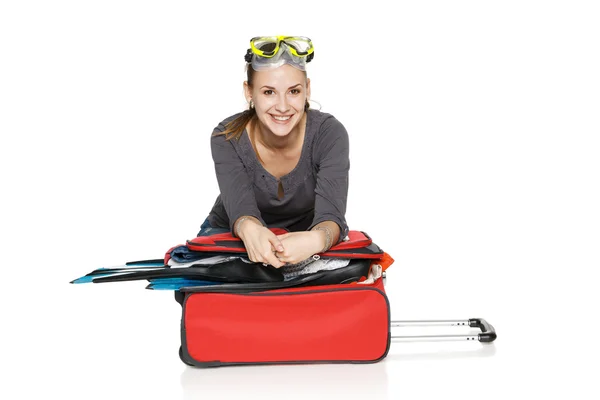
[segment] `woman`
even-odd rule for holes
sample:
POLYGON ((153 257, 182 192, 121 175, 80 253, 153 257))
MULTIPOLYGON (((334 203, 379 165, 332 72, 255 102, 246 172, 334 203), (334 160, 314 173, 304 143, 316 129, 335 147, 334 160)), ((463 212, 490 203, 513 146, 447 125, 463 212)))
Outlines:
POLYGON ((345 216, 348 190, 349 152, 348 134, 342 124, 329 114, 309 109, 310 81, 306 74, 306 65, 314 56, 313 46, 309 38, 280 36, 253 38, 246 57, 247 79, 244 83, 244 93, 250 109, 223 120, 215 129, 211 138, 211 147, 220 193, 198 236, 226 231, 230 231, 242 240, 251 261, 266 263, 278 268, 287 264, 296 264, 314 255, 325 251, 345 237, 348 232, 345 216), (269 229, 273 227, 287 228, 291 233, 277 236, 269 229))

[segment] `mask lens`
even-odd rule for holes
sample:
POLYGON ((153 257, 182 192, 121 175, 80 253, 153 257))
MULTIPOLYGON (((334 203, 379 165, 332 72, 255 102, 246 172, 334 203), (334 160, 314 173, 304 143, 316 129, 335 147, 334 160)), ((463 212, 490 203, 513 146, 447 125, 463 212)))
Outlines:
POLYGON ((265 54, 262 56, 273 56, 277 47, 278 41, 278 37, 260 37, 262 38, 257 38, 253 40, 254 47, 263 52, 265 54))
POLYGON ((312 47, 312 43, 309 38, 299 37, 292 37, 290 38, 285 38, 284 41, 290 46, 294 48, 299 55, 306 55, 312 47))

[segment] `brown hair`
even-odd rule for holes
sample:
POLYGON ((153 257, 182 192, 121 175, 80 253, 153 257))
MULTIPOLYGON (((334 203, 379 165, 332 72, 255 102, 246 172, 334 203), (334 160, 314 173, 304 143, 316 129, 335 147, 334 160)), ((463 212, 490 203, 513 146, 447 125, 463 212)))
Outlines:
MULTIPOLYGON (((226 129, 222 132, 215 133, 215 136, 224 135, 226 140, 230 140, 234 137, 238 141, 247 125, 250 122, 252 130, 253 126, 257 119, 256 111, 254 107, 251 107, 246 110, 238 117, 226 125, 226 129)), ((255 70, 251 66, 248 62, 246 66, 248 87, 252 89, 255 70)), ((306 101, 304 109, 306 112, 309 108, 310 104, 306 101)), ((306 77, 306 72, 304 71, 305 79, 306 77)))

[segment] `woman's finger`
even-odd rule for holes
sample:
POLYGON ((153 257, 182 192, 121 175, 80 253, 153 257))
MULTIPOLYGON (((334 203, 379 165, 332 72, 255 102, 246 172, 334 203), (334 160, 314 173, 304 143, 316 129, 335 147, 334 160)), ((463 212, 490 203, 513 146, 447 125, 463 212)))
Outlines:
POLYGON ((274 249, 279 252, 283 252, 284 251, 284 247, 278 237, 274 235, 273 237, 269 238, 269 241, 274 249))
POLYGON ((248 251, 248 257, 250 261, 255 262, 259 262, 257 258, 254 253, 255 252, 248 251))
POLYGON ((295 261, 295 258, 289 255, 277 254, 277 257, 281 263, 282 262, 284 265, 293 264, 294 264, 298 261, 295 261))
POLYGON ((284 265, 283 262, 278 259, 274 253, 270 252, 268 254, 264 255, 264 257, 269 264, 277 268, 279 268, 284 265))

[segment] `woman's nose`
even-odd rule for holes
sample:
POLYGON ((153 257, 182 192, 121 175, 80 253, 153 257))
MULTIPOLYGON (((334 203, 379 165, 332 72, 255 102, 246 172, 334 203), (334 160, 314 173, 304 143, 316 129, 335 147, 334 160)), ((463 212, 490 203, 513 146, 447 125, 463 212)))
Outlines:
POLYGON ((279 112, 283 113, 288 111, 289 109, 289 104, 285 95, 280 95, 278 98, 278 100, 276 106, 276 110, 279 112))

